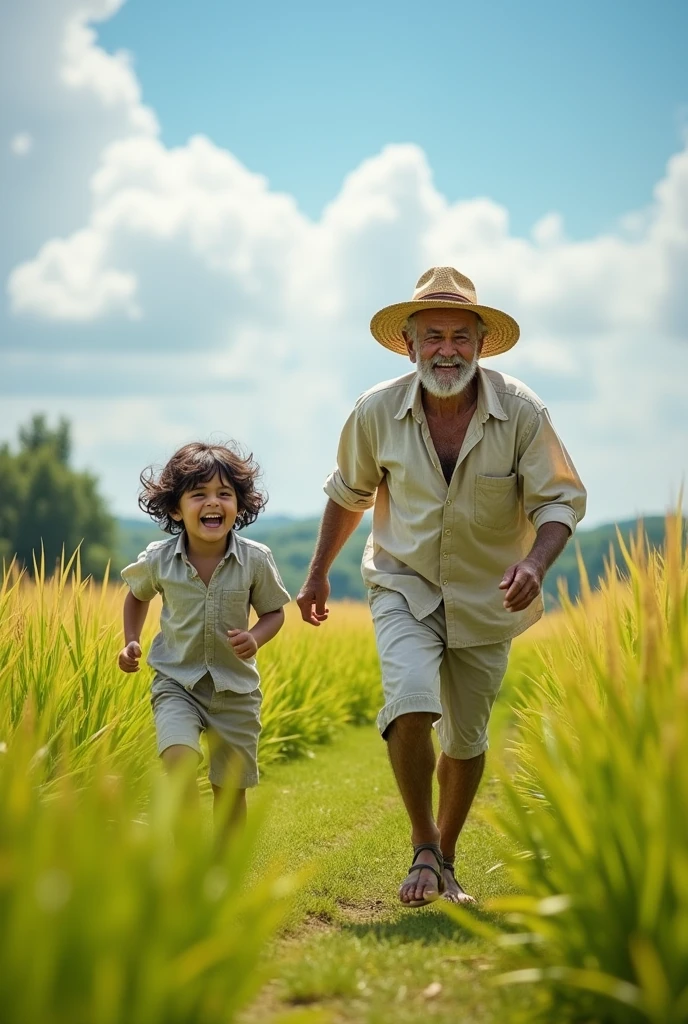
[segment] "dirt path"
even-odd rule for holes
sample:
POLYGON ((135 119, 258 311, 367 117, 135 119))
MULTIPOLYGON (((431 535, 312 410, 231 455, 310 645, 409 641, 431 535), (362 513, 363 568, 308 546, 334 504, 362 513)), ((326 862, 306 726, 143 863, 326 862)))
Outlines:
MULTIPOLYGON (((448 1024, 507 1020, 504 996, 484 982, 490 958, 482 942, 461 931, 438 907, 410 910, 401 907, 395 894, 410 862, 408 828, 382 744, 374 728, 349 729, 334 746, 318 749, 314 757, 273 769, 261 787, 261 798, 269 802, 269 815, 257 861, 262 865, 277 860, 288 866, 309 868, 312 872, 297 900, 284 933, 267 953, 276 975, 244 1017, 245 1021, 269 1021, 273 1016, 297 1007, 329 1011, 326 1018, 334 1021, 401 1024, 430 1019, 448 1024)), ((466 888, 481 899, 504 891, 505 879, 501 870, 489 871, 499 860, 497 837, 490 827, 475 818, 463 835, 458 874, 466 888)), ((498 782, 486 777, 476 805, 484 808, 498 797, 498 782)))

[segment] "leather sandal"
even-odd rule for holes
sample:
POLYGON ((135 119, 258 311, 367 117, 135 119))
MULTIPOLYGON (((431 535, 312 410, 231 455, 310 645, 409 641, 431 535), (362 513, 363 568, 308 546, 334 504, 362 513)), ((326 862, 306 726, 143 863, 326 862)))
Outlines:
POLYGON ((414 908, 428 905, 436 900, 444 893, 445 887, 442 875, 442 870, 444 862, 441 850, 437 844, 425 843, 413 847, 413 861, 408 871, 409 875, 415 872, 427 870, 433 873, 437 879, 438 885, 437 893, 428 898, 420 900, 414 900, 409 902, 401 901, 403 906, 414 908), (433 868, 432 866, 424 863, 416 863, 416 859, 419 854, 426 850, 431 851, 437 862, 438 869, 433 868))
POLYGON ((446 891, 444 894, 444 898, 447 902, 468 903, 476 903, 475 898, 466 893, 463 887, 456 877, 455 870, 455 863, 454 859, 443 858, 443 868, 449 870, 459 890, 459 895, 463 895, 465 899, 454 900, 446 891))

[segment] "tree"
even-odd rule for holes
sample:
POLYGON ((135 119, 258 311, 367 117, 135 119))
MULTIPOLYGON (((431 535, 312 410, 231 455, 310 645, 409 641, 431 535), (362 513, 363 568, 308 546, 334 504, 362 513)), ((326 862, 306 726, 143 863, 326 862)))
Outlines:
POLYGON ((49 427, 44 416, 36 415, 26 427, 19 428, 19 450, 14 454, 7 444, 0 446, 0 556, 6 560, 16 554, 18 561, 31 569, 34 551, 39 557, 42 542, 48 569, 58 561, 63 550, 70 556, 80 543, 82 564, 85 572, 101 578, 114 542, 115 524, 98 492, 97 478, 86 472, 77 472, 70 467, 71 435, 68 421, 62 419, 54 430, 49 427))

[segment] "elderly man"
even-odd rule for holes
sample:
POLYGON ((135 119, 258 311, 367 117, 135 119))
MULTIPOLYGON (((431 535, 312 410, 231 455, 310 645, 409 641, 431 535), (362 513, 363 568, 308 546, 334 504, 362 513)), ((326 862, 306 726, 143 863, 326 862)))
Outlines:
POLYGON ((421 275, 412 300, 384 308, 372 318, 371 333, 380 344, 411 359, 415 371, 372 388, 360 397, 341 434, 337 467, 324 486, 329 497, 309 573, 297 599, 304 619, 317 626, 327 618, 328 572, 336 556, 369 507, 374 507, 372 532, 361 563, 374 623, 385 701, 377 720, 410 821, 414 860, 399 892, 405 906, 420 907, 442 895, 454 902, 473 901, 455 878, 455 847, 474 798, 484 767, 488 720, 506 668, 511 640, 542 616, 542 580, 585 512, 585 490, 541 400, 520 381, 480 365, 479 359, 505 352, 517 342, 520 329, 510 315, 478 303, 472 282, 453 268, 437 267, 421 275), (433 817, 432 784, 435 767, 433 723, 441 750, 438 764, 439 804, 437 820, 433 817))

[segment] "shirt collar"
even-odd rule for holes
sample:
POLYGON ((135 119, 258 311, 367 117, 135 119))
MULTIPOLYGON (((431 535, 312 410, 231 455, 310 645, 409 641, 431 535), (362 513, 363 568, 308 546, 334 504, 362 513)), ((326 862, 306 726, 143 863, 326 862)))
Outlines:
MULTIPOLYGON (((503 407, 488 375, 480 365, 477 369, 478 389, 478 403, 477 407, 480 420, 484 423, 490 415, 497 419, 505 421, 509 419, 503 407)), ((413 379, 409 382, 401 408, 395 416, 395 420, 402 420, 410 410, 415 418, 419 423, 422 416, 422 390, 418 374, 414 372, 413 379)))
POLYGON ((420 381, 417 373, 414 373, 407 387, 402 403, 401 407, 394 417, 397 421, 404 419, 408 412, 412 411, 415 419, 419 421, 422 407, 420 381))
MULTIPOLYGON (((231 530, 226 550, 223 560, 226 561, 230 556, 234 556, 241 566, 245 563, 242 556, 235 530, 231 530)), ((178 536, 174 554, 181 556, 183 561, 188 561, 186 545, 186 535, 184 529, 178 536)))
POLYGON ((478 371, 479 386, 478 407, 483 409, 483 423, 487 420, 488 416, 492 416, 498 420, 507 421, 509 418, 502 405, 489 375, 483 368, 479 366, 478 371))

